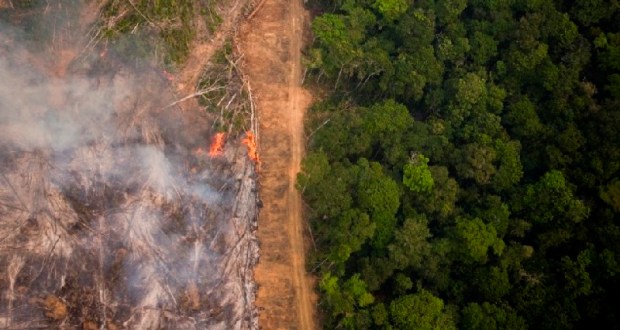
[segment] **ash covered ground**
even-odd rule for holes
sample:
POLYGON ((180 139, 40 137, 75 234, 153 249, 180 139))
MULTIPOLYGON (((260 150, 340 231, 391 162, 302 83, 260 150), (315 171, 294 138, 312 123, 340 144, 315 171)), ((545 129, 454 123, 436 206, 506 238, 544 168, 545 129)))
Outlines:
POLYGON ((176 99, 162 70, 153 65, 129 66, 111 50, 84 47, 89 41, 82 29, 89 22, 76 20, 53 26, 60 31, 44 41, 28 39, 20 26, 0 21, 0 138, 0 329, 60 328, 65 329, 247 329, 256 327, 252 269, 257 258, 255 169, 242 146, 231 138, 222 156, 213 157, 195 150, 208 148, 211 122, 207 115, 197 109, 180 109, 172 105, 176 99))

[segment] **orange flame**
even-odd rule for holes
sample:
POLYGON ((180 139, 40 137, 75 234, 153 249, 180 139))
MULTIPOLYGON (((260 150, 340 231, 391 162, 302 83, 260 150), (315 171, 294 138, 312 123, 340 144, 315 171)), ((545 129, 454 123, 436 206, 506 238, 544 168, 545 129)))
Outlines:
POLYGON ((223 153, 224 149, 225 137, 225 133, 221 132, 216 134, 212 137, 212 141, 209 152, 209 156, 214 157, 221 156, 223 153))
POLYGON ((249 132, 246 132, 246 138, 242 139, 242 143, 246 145, 248 149, 248 154, 249 158, 253 160, 255 163, 260 164, 260 161, 259 156, 257 150, 257 145, 256 140, 254 135, 251 131, 247 131, 249 132))

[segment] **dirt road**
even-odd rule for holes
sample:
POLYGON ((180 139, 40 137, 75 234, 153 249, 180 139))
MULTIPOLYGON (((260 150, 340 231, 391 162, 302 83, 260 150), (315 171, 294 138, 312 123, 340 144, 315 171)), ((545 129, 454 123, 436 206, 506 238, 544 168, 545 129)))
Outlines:
POLYGON ((259 310, 259 323, 262 329, 316 329, 316 297, 312 288, 311 278, 306 274, 301 198, 294 186, 296 177, 304 151, 303 124, 304 112, 311 100, 310 94, 301 87, 301 50, 303 43, 303 30, 308 21, 308 15, 299 0, 265 0, 258 12, 241 26, 238 41, 245 60, 244 70, 252 85, 258 108, 260 128, 260 150, 262 162, 260 177, 260 195, 264 205, 259 217, 258 233, 261 249, 261 259, 255 271, 255 277, 259 287, 256 303, 259 310))

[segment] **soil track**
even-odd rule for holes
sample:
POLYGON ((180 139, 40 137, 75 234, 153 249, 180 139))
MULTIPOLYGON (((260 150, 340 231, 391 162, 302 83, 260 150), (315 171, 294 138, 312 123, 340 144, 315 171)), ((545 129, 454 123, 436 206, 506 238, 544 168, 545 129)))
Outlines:
POLYGON ((261 135, 260 146, 262 165, 260 176, 260 195, 264 205, 259 216, 258 237, 261 247, 261 259, 255 271, 255 278, 259 288, 256 301, 259 312, 259 323, 262 329, 316 329, 316 297, 312 289, 312 278, 306 274, 301 198, 295 187, 295 178, 299 170, 304 151, 303 115, 311 100, 310 94, 301 87, 301 50, 303 43, 303 32, 310 19, 299 0, 264 0, 258 12, 240 27, 239 44, 245 57, 244 69, 252 85, 258 109, 261 135))

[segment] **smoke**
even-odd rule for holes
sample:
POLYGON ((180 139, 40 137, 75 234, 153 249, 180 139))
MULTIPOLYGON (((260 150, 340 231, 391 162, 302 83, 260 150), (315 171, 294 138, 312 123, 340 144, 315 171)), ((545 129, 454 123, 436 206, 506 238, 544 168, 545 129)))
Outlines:
MULTIPOLYGON (((97 51, 83 52, 85 39, 74 31, 59 46, 46 39, 35 49, 23 32, 5 24, 0 26, 0 77, 0 105, 0 270, 0 277, 10 280, 0 282, 0 327, 13 329, 52 326, 62 323, 73 328, 86 327, 84 322, 93 322, 101 328, 157 329, 164 328, 248 328, 254 315, 244 301, 248 278, 247 269, 256 247, 251 234, 254 205, 245 205, 246 211, 239 211, 236 193, 243 190, 246 197, 251 195, 235 175, 248 175, 242 167, 233 168, 234 151, 217 161, 192 151, 209 142, 208 119, 198 112, 185 112, 166 106, 175 100, 172 89, 157 67, 143 68, 139 71, 121 60, 121 56, 105 58, 97 51)), ((64 26, 81 27, 72 21, 64 26)), ((45 21, 60 22, 48 17, 45 21)))
POLYGON ((80 147, 92 143, 95 139, 115 135, 110 120, 114 107, 108 97, 121 98, 128 97, 131 91, 120 86, 110 86, 106 89, 93 89, 93 81, 85 78, 71 77, 65 80, 47 78, 36 72, 32 72, 30 67, 9 63, 10 58, 3 56, 0 60, 0 75, 11 78, 0 83, 1 110, 0 115, 0 140, 2 144, 24 151, 32 151, 38 149, 49 149, 59 152, 80 147))

